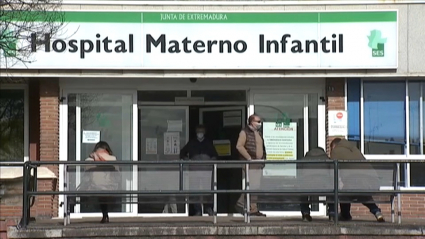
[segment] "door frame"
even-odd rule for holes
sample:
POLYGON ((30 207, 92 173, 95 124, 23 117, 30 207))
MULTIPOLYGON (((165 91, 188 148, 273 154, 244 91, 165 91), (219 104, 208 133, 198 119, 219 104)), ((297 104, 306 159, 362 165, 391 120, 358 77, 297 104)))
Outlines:
MULTIPOLYGON (((309 138, 308 125, 309 127, 308 120, 308 94, 317 94, 318 100, 317 110, 318 120, 318 146, 326 149, 326 126, 325 122, 326 118, 326 111, 325 104, 320 98, 323 93, 323 89, 320 88, 315 90, 302 90, 304 89, 297 90, 291 89, 291 91, 286 90, 250 90, 249 95, 249 102, 248 113, 249 115, 254 114, 255 110, 254 99, 254 94, 295 94, 304 95, 304 107, 303 111, 304 123, 304 138, 309 138)), ((287 216, 296 216, 300 215, 300 211, 280 211, 268 212, 262 211, 269 217, 278 216, 276 217, 287 216)), ((319 211, 312 211, 311 214, 313 216, 326 216, 326 206, 319 202, 319 211)), ((304 150, 303 154, 305 155, 309 148, 309 144, 308 140, 304 140, 304 150)))
MULTIPOLYGON (((200 107, 199 110, 199 120, 200 124, 203 124, 203 114, 204 112, 219 111, 238 110, 242 110, 242 116, 245 115, 246 116, 247 107, 245 106, 224 106, 222 107, 211 107, 213 108, 205 107, 200 107)), ((245 128, 246 121, 247 120, 243 121, 241 116, 241 130, 244 126, 245 128)))
MULTIPOLYGON (((247 121, 246 119, 248 118, 246 113, 247 111, 247 107, 245 106, 224 106, 222 107, 205 107, 199 108, 199 120, 200 124, 203 124, 203 113, 205 112, 218 111, 237 110, 242 110, 241 125, 241 129, 246 126, 247 121), (243 116, 245 115, 245 120, 243 120, 243 116)), ((243 217, 243 215, 241 215, 238 213, 218 213, 217 216, 224 217, 228 216, 237 217, 243 217)), ((244 181, 242 181, 242 188, 244 185, 244 181)), ((204 213, 203 215, 208 215, 204 213)), ((247 94, 248 96, 248 91, 247 94)))
MULTIPOLYGON (((104 89, 96 90, 92 89, 70 88, 61 88, 60 95, 62 100, 59 107, 60 116, 59 129, 59 161, 68 161, 68 94, 85 94, 89 93, 100 94, 132 95, 132 114, 131 118, 132 122, 132 135, 131 139, 132 155, 132 161, 137 161, 138 157, 138 136, 137 138, 138 127, 137 90, 116 90, 104 89)), ((137 216, 137 204, 126 204, 126 210, 130 212, 121 212, 123 213, 113 212, 109 213, 109 217, 114 217, 137 216)), ((102 216, 101 212, 87 213, 75 212, 70 214, 70 218, 74 219, 98 217, 102 216)), ((65 176, 64 165, 60 164, 59 167, 59 183, 59 191, 64 191, 65 176)), ((64 195, 59 195, 58 206, 58 218, 64 218, 64 207, 60 206, 61 202, 64 202, 64 195)), ((131 187, 136 188, 138 187, 137 183, 138 183, 137 175, 134 170, 137 170, 137 164, 133 168, 131 187)), ((78 140, 81 135, 76 135, 76 150, 80 147, 77 143, 82 141, 78 140)), ((81 118, 78 120, 79 110, 76 108, 76 118, 77 122, 81 122, 81 118)), ((76 160, 81 155, 76 155, 76 160)))
MULTIPOLYGON (((154 105, 156 106, 148 105, 138 105, 137 108, 137 115, 139 109, 141 114, 143 113, 142 109, 180 109, 185 110, 185 114, 186 120, 185 122, 186 126, 186 130, 185 134, 186 140, 185 145, 189 140, 189 106, 168 106, 154 105)), ((142 217, 176 217, 189 216, 189 204, 185 203, 185 213, 138 213, 138 204, 136 205, 137 212, 136 210, 136 215, 142 217)), ((137 138, 139 133, 143 134, 143 132, 141 128, 137 130, 136 136, 137 138)), ((183 147, 182 145, 179 146, 183 147)), ((137 124, 138 126, 138 121, 137 124)))

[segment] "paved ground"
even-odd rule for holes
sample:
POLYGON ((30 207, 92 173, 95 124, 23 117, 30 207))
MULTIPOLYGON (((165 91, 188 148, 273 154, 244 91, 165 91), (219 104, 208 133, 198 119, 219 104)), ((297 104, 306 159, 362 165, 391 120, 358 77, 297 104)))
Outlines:
MULTIPOLYGON (((100 218, 71 219, 71 224, 65 227, 88 227, 97 226, 106 227, 119 225, 132 226, 130 225, 145 226, 169 226, 173 225, 184 226, 192 226, 196 225, 209 226, 214 226, 212 217, 205 216, 201 217, 173 217, 151 218, 136 217, 120 218, 110 218, 110 223, 106 224, 99 224, 100 218)), ((249 224, 245 223, 243 217, 236 217, 228 216, 226 217, 217 217, 217 226, 229 226, 266 225, 333 225, 333 222, 328 221, 327 217, 313 217, 313 222, 301 222, 301 216, 297 217, 251 217, 251 223, 249 224)), ((344 225, 356 224, 380 226, 396 226, 398 225, 396 217, 396 223, 391 223, 391 218, 386 218, 387 222, 385 223, 377 223, 373 216, 370 217, 356 218, 348 222, 339 222, 339 224, 344 225)), ((49 219, 47 220, 39 220, 30 223, 29 228, 33 228, 52 227, 59 228, 63 227, 63 219, 49 219)), ((408 220, 403 219, 401 225, 425 225, 425 219, 408 220)))
POLYGON ((274 217, 265 218, 257 217, 253 217, 250 224, 244 223, 243 217, 218 217, 218 223, 214 225, 211 217, 184 217, 162 218, 110 218, 111 222, 107 224, 99 224, 100 218, 77 219, 73 219, 70 225, 63 226, 63 220, 54 219, 50 220, 40 220, 30 223, 27 229, 18 230, 13 227, 9 228, 9 238, 76 238, 109 237, 113 235, 121 238, 125 237, 148 236, 180 236, 184 237, 193 236, 254 236, 275 236, 279 235, 308 236, 308 235, 315 236, 357 235, 402 236, 425 236, 425 220, 405 220, 400 224, 388 222, 384 223, 379 223, 371 216, 366 218, 355 219, 349 222, 341 222, 336 226, 326 218, 315 217, 313 222, 302 222, 299 217, 284 218, 274 217))

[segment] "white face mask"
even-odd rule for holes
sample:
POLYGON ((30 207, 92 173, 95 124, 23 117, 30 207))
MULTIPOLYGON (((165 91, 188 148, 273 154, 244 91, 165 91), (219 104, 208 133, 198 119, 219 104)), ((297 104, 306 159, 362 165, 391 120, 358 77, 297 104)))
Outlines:
POLYGON ((204 133, 197 133, 197 138, 199 139, 203 139, 204 137, 204 133))
POLYGON ((258 130, 262 127, 262 123, 258 123, 256 126, 257 131, 258 130))

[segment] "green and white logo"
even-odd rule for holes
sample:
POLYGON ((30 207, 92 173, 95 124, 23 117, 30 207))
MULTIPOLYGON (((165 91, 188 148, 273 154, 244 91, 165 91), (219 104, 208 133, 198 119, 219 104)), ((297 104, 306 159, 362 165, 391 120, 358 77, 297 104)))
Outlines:
POLYGON ((387 38, 382 38, 382 34, 380 30, 373 30, 370 32, 370 36, 368 36, 369 42, 368 46, 372 49, 372 57, 384 57, 385 55, 385 47, 384 47, 387 40, 387 38))
POLYGON ((3 54, 4 57, 14 57, 16 56, 17 46, 17 40, 14 36, 13 31, 7 29, 2 32, 2 35, 0 39, 0 45, 2 46, 3 54))
POLYGON ((290 124, 290 118, 286 115, 288 114, 283 113, 282 114, 277 116, 277 118, 276 122, 275 127, 280 128, 285 126, 289 126, 290 124))

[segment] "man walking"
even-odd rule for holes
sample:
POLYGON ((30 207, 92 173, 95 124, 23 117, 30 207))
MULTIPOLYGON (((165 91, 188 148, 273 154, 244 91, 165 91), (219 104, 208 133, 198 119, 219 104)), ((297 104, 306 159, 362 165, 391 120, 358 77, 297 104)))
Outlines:
MULTIPOLYGON (((262 125, 261 118, 257 115, 254 114, 249 117, 248 121, 248 125, 240 132, 236 147, 240 155, 240 159, 245 160, 262 160, 266 159, 266 155, 264 141, 262 135, 260 131, 262 125)), ((263 165, 259 164, 251 164, 249 168, 249 180, 251 189, 259 189, 261 182, 263 165)), ((238 200, 235 208, 239 213, 244 214, 245 194, 242 194, 238 200)), ((251 203, 249 210, 249 214, 253 216, 266 216, 259 211, 256 203, 251 203)), ((251 201, 257 201, 257 196, 251 194, 251 201)), ((243 177, 245 177, 245 164, 243 167, 243 177)))
MULTIPOLYGON (((366 159, 359 149, 345 139, 337 138, 332 141, 330 146, 331 150, 331 159, 336 160, 366 160, 366 159)), ((367 174, 377 174, 371 164, 354 164, 341 164, 340 169, 340 178, 343 184, 348 184, 349 176, 350 178, 349 172, 352 171, 361 170, 367 174)), ((365 205, 375 217, 378 222, 385 222, 384 218, 379 207, 374 203, 363 203, 364 207, 365 205)), ((340 203, 340 209, 341 211, 340 220, 345 221, 353 219, 350 212, 351 207, 351 203, 340 203)), ((358 201, 369 202, 373 201, 372 196, 354 196, 347 199, 352 200, 357 199, 358 201)), ((334 210, 334 205, 329 204, 329 216, 331 220, 336 216, 334 210)), ((372 183, 373 182, 366 182, 365 185, 372 183)))

